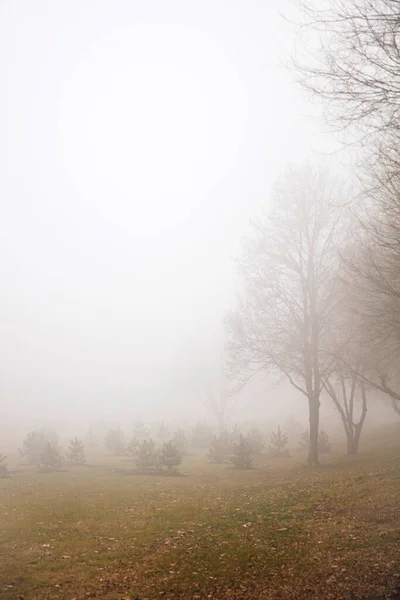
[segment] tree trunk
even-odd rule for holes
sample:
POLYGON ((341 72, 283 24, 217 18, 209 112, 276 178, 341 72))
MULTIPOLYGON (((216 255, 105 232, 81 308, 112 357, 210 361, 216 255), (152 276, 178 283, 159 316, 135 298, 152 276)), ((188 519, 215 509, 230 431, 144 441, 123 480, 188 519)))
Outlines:
POLYGON ((362 399, 362 410, 359 422, 349 424, 353 427, 350 427, 351 433, 351 440, 348 439, 348 454, 357 454, 358 452, 359 445, 361 433, 363 427, 367 412, 367 403, 366 388, 365 383, 361 380, 360 384, 362 399))
POLYGON ((358 453, 358 450, 360 438, 361 429, 359 427, 357 431, 352 432, 352 435, 350 439, 348 439, 348 445, 347 443, 348 451, 348 455, 354 455, 358 453))
POLYGON ((310 467, 317 467, 319 463, 318 460, 318 441, 319 419, 319 411, 320 405, 319 398, 310 398, 309 401, 309 412, 310 434, 309 446, 308 465, 310 467))

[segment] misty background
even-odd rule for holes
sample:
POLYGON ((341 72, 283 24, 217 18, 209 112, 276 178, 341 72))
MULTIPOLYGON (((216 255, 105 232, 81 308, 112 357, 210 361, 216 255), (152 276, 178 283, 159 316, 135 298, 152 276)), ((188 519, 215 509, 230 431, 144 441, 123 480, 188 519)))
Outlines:
MULTIPOLYGON (((198 386, 221 371, 224 340, 221 319, 235 299, 235 267, 232 258, 238 254, 249 220, 267 206, 272 185, 288 161, 327 161, 342 170, 343 156, 332 153, 339 144, 322 122, 322 111, 302 91, 289 67, 297 26, 293 2, 254 0, 189 2, 185 1, 35 1, 9 1, 0 4, 0 156, 1 166, 0 272, 1 276, 0 390, 3 434, 37 424, 61 426, 79 422, 82 427, 97 419, 193 419, 207 414, 195 394, 198 386)), ((235 404, 236 418, 243 412, 277 420, 279 415, 306 414, 305 402, 288 385, 264 378, 247 388, 235 404)))

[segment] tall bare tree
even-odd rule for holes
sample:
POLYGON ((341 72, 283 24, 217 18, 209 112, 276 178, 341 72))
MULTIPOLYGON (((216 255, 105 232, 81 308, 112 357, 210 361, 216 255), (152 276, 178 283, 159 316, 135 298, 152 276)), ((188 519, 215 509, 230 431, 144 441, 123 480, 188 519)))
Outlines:
POLYGON ((348 281, 349 293, 353 299, 352 309, 356 316, 358 343, 363 347, 362 366, 362 378, 370 386, 390 396, 394 410, 400 415, 400 224, 400 173, 381 180, 380 187, 370 193, 369 200, 360 219, 360 226, 354 236, 354 252, 345 259, 348 272, 348 281))
MULTIPOLYGON (((335 286, 336 296, 339 310, 335 311, 330 327, 328 347, 332 358, 332 367, 324 381, 324 388, 332 400, 340 416, 346 436, 348 454, 357 454, 362 430, 367 414, 367 385, 364 378, 370 349, 365 347, 361 333, 364 321, 360 317, 358 299, 354 289, 354 282, 346 269, 346 260, 342 260, 342 267, 335 286)), ((342 249, 341 259, 348 254, 348 249, 342 249)))
POLYGON ((334 124, 360 131, 363 140, 368 139, 367 161, 368 171, 361 174, 366 195, 363 214, 359 215, 360 227, 354 255, 349 261, 351 276, 357 285, 352 291, 358 295, 357 309, 360 316, 360 332, 365 348, 370 349, 362 375, 368 383, 391 397, 394 409, 400 414, 400 299, 400 45, 400 0, 325 0, 323 4, 310 1, 305 6, 306 21, 304 28, 318 33, 319 47, 312 52, 315 58, 297 65, 306 87, 327 101, 327 116, 334 124))
POLYGON ((224 432, 226 428, 226 421, 233 404, 234 397, 231 389, 226 381, 222 377, 207 383, 199 393, 200 399, 203 405, 217 420, 218 424, 218 429, 220 434, 224 432))
POLYGON ((304 77, 303 82, 308 88, 330 102, 328 115, 345 127, 357 125, 368 135, 378 134, 378 144, 380 145, 383 133, 391 135, 395 133, 397 139, 399 130, 398 119, 400 107, 400 5, 399 0, 326 0, 322 3, 311 0, 301 4, 306 16, 305 28, 318 33, 318 47, 313 49, 313 58, 297 66, 304 77))
POLYGON ((320 395, 325 380, 331 368, 332 360, 325 346, 331 320, 338 307, 334 289, 335 275, 340 267, 338 248, 342 234, 343 209, 338 204, 338 189, 323 171, 307 167, 298 169, 289 168, 275 187, 273 209, 267 217, 252 224, 251 233, 245 241, 243 256, 238 264, 243 286, 237 309, 228 314, 226 320, 229 334, 228 359, 232 374, 243 384, 254 374, 262 370, 277 371, 284 375, 297 390, 307 398, 310 424, 309 466, 318 465, 318 438, 320 395))
POLYGON ((360 437, 367 413, 367 398, 366 383, 357 371, 348 371, 344 364, 340 364, 325 382, 324 386, 340 415, 345 432, 347 441, 347 450, 348 454, 357 454, 359 447, 360 437), (358 421, 356 415, 357 405, 360 405, 358 421))

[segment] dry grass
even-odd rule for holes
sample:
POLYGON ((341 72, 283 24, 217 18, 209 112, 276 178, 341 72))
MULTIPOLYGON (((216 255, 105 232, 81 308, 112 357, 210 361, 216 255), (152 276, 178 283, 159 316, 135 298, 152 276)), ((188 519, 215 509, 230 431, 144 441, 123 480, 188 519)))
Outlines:
POLYGON ((125 461, 111 461, 97 468, 69 468, 62 472, 39 473, 29 468, 0 483, 0 517, 2 525, 0 535, 0 598, 7 600, 90 599, 153 598, 258 598, 263 599, 400 598, 400 541, 400 454, 396 447, 352 459, 330 459, 333 463, 311 473, 293 460, 273 461, 262 460, 252 472, 238 472, 227 466, 210 466, 202 459, 188 459, 180 469, 187 476, 177 478, 134 476, 129 474, 130 465, 125 461))

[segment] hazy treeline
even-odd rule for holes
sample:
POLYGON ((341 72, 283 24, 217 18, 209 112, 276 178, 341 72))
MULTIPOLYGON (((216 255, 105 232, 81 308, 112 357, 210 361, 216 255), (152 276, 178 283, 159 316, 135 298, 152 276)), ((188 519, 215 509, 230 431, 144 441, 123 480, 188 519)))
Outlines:
MULTIPOLYGON (((397 3, 390 0, 331 0, 324 12, 310 6, 305 8, 305 29, 317 35, 316 63, 297 61, 296 69, 305 87, 326 102, 328 123, 341 128, 360 149, 358 165, 351 182, 345 181, 339 172, 312 163, 288 165, 275 184, 265 213, 252 221, 237 259, 237 271, 239 286, 237 302, 224 316, 225 348, 222 373, 199 385, 187 396, 187 402, 203 406, 213 420, 213 428, 204 447, 210 449, 214 440, 214 454, 218 454, 218 440, 232 433, 231 414, 242 390, 262 372, 286 379, 304 403, 304 417, 308 422, 308 463, 316 467, 321 444, 320 410, 322 400, 330 402, 339 416, 349 455, 358 452, 363 429, 372 403, 383 397, 391 401, 393 418, 400 415, 400 200, 400 131, 397 118, 400 101, 400 55, 397 42, 400 23, 397 3)), ((150 431, 143 425, 129 434, 109 425, 101 435, 92 431, 84 441, 85 445, 98 444, 117 454, 136 451, 134 441, 157 441, 162 447, 171 442, 182 452, 184 446, 196 446, 196 428, 171 431, 165 423, 150 431)), ((240 428, 234 443, 245 445, 250 429, 240 428)), ((70 452, 79 454, 79 438, 70 452)), ((265 404, 272 394, 265 392, 265 404)))
POLYGON ((340 415, 347 438, 349 454, 357 452, 371 388, 390 396, 394 411, 400 415, 399 361, 400 357, 400 130, 398 125, 400 62, 398 47, 399 18, 398 3, 387 0, 333 0, 323 12, 317 7, 305 7, 306 27, 320 39, 316 62, 296 65, 306 87, 328 102, 328 120, 362 143, 361 164, 356 175, 358 180, 356 192, 335 174, 310 166, 291 166, 277 183, 273 195, 273 206, 266 216, 252 224, 239 264, 242 289, 237 309, 227 314, 228 360, 231 374, 241 383, 263 368, 281 372, 307 400, 310 425, 309 465, 318 464, 318 438, 320 397, 323 391, 330 396, 340 415))

